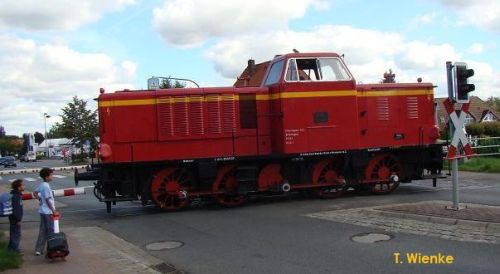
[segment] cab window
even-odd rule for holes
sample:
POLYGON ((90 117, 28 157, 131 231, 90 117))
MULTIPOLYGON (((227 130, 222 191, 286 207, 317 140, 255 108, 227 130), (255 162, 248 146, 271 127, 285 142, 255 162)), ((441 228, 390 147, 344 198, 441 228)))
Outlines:
POLYGON ((284 63, 284 59, 273 64, 268 75, 266 80, 265 83, 266 86, 272 85, 276 83, 280 80, 281 73, 283 69, 284 63))
POLYGON ((293 58, 288 61, 287 68, 286 81, 343 81, 352 79, 349 73, 341 61, 337 58, 293 58))

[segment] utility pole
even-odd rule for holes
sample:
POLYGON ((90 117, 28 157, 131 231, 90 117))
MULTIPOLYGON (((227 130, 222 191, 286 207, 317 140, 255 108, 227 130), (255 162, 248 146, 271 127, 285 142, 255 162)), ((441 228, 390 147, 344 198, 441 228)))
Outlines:
POLYGON ((50 156, 50 148, 48 136, 47 131, 47 118, 48 118, 52 117, 48 114, 46 113, 44 113, 44 120, 45 136, 45 140, 47 140, 46 144, 47 148, 47 158, 51 157, 50 156))

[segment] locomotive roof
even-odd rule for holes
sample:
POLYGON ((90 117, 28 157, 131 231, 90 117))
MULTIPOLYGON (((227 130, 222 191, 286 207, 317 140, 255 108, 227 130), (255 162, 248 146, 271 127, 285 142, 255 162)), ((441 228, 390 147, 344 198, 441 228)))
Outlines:
POLYGON ((313 58, 322 57, 340 57, 337 53, 329 52, 315 52, 305 53, 295 52, 293 53, 288 53, 283 55, 279 55, 274 58, 273 60, 277 59, 294 58, 305 58, 309 57, 313 58))
POLYGON ((340 57, 337 53, 328 52, 324 52, 304 53, 295 52, 293 53, 289 53, 282 55, 276 55, 274 59, 266 61, 261 63, 255 64, 254 60, 250 59, 248 61, 248 65, 243 71, 232 86, 237 87, 245 87, 260 86, 263 79, 269 66, 272 61, 276 61, 287 58, 302 58, 331 57, 340 57))

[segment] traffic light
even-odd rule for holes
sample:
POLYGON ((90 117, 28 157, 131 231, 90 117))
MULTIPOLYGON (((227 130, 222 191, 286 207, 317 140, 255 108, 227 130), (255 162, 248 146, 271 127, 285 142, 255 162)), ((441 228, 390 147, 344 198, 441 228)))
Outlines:
POLYGON ((467 64, 462 62, 456 62, 455 65, 455 76, 456 86, 455 84, 456 92, 456 101, 459 103, 469 103, 469 97, 468 93, 469 93, 475 90, 475 84, 468 84, 468 79, 474 75, 474 69, 467 69, 467 64))

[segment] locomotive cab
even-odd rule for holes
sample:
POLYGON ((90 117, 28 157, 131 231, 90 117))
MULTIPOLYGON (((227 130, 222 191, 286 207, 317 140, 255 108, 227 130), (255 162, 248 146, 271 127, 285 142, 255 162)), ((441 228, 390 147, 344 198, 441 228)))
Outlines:
POLYGON ((290 54, 274 61, 270 68, 267 78, 264 83, 270 90, 270 95, 279 99, 271 101, 273 113, 273 153, 308 153, 329 150, 343 150, 356 148, 360 144, 356 141, 358 132, 357 117, 357 103, 354 79, 342 60, 337 54, 327 53, 307 54, 290 54), (278 74, 274 72, 274 68, 281 68, 278 74))

